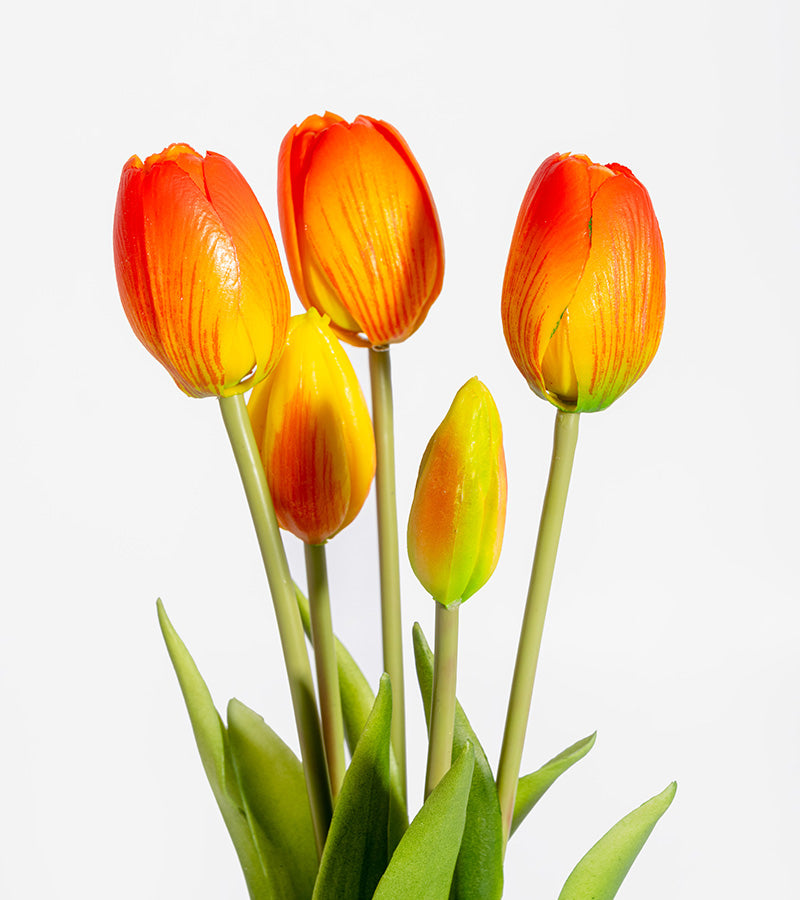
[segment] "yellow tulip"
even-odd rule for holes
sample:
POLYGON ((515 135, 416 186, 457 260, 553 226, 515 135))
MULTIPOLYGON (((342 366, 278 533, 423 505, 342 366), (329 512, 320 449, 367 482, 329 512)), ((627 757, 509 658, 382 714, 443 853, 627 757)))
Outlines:
POLYGON ((248 411, 274 503, 279 524, 308 544, 320 544, 332 537, 352 521, 360 510, 368 494, 376 463, 374 437, 369 413, 352 365, 325 318, 313 310, 291 319, 288 339, 281 359, 269 377, 254 389, 248 404, 248 411))

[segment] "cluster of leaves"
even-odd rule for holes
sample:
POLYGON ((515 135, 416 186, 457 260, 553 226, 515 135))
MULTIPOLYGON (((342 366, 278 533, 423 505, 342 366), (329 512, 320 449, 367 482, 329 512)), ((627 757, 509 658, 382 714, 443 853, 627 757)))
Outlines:
MULTIPOLYGON (((383 676, 376 696, 348 651, 337 641, 337 656, 346 739, 352 754, 320 860, 317 853, 301 761, 260 716, 234 698, 227 707, 227 725, 216 710, 207 686, 159 601, 158 612, 162 632, 184 697, 204 769, 238 855, 252 900, 460 900, 498 900, 503 890, 503 848, 500 809, 493 773, 483 750, 460 704, 456 711, 452 766, 409 825, 390 744, 392 698, 388 676, 383 676)), ((611 900, 655 824, 673 800, 675 783, 621 820, 582 858, 566 882, 557 900, 611 900)), ((512 826, 512 834, 556 779, 592 749, 594 734, 569 747, 533 773, 519 779, 512 826)), ((432 690, 433 656, 420 627, 415 625, 413 634, 416 668, 426 716, 429 720, 432 690)), ((309 627, 307 602, 298 590, 297 599, 307 632, 309 627)))

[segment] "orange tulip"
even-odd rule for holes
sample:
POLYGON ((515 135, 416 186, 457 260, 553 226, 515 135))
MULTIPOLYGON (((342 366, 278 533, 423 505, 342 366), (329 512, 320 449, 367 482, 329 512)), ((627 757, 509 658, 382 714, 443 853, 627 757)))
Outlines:
POLYGON ((307 309, 313 307, 328 316, 337 335, 351 344, 378 346, 405 340, 420 326, 441 289, 443 277, 443 245, 437 212, 425 177, 404 140, 390 124, 360 115, 352 124, 329 112, 322 117, 314 115, 289 131, 281 146, 278 171, 278 196, 281 227, 290 271, 299 297, 307 309))
POLYGON ((624 165, 596 165, 583 155, 554 154, 540 166, 529 185, 516 223, 504 280, 502 306, 504 333, 513 359, 535 393, 567 412, 597 411, 608 406, 639 379, 652 360, 659 345, 665 310, 665 262, 661 235, 647 190, 624 165))
POLYGON ((431 439, 422 458, 409 520, 407 537, 410 562, 419 580, 436 601, 447 607, 468 598, 482 587, 494 571, 500 555, 505 521, 507 487, 501 423, 496 406, 488 390, 475 376, 459 390, 445 418, 431 439))
POLYGON ((354 519, 366 499, 376 467, 375 441, 368 409, 350 361, 325 319, 313 309, 306 314, 292 317, 286 346, 280 361, 267 379, 255 388, 248 403, 248 410, 273 499, 279 524, 308 544, 320 544, 336 534, 354 519))
POLYGON ((116 205, 113 242, 118 286, 125 312, 136 335, 189 397, 229 396, 241 393, 265 377, 278 358, 284 344, 289 316, 289 295, 274 239, 263 211, 244 178, 228 159, 210 151, 204 158, 186 144, 174 144, 142 162, 134 155, 123 168, 116 205))

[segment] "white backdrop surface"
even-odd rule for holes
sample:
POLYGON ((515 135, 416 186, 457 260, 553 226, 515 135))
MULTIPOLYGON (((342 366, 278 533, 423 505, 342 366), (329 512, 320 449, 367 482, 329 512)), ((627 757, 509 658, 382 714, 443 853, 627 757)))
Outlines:
MULTIPOLYGON (((296 741, 277 634, 250 522, 215 402, 186 399, 134 339, 118 301, 111 251, 111 224, 119 171, 130 154, 148 155, 176 140, 227 154, 249 179, 277 233, 275 173, 278 144, 289 127, 314 111, 388 119, 404 134, 426 173, 441 215, 447 258, 444 290, 420 332, 394 352, 400 520, 404 528, 421 452, 460 384, 476 373, 494 393, 504 424, 510 491, 506 544, 495 577, 462 610, 459 696, 495 765, 550 449, 553 410, 530 393, 506 351, 498 313, 503 270, 518 206, 534 169, 552 152, 569 150, 628 165, 650 190, 667 247, 668 309, 661 349, 643 380, 606 412, 584 416, 522 766, 527 771, 597 728, 597 747, 550 791, 512 841, 507 858, 506 898, 554 898, 576 860, 621 815, 677 778, 678 793, 619 893, 621 899, 797 897, 796 850, 800 837, 797 464, 798 304, 796 265, 800 234, 797 25, 791 0, 766 0, 756 7, 707 0, 544 3, 210 2, 17 4, 6 14, 0 63, 4 95, 2 238, 4 414, 2 522, 0 897, 141 900, 245 898, 244 882, 194 748, 188 721, 155 621, 155 598, 160 595, 222 708, 232 695, 255 707, 293 747, 296 741)), ((381 671, 373 497, 359 519, 329 547, 335 626, 375 684, 381 671)), ((424 726, 407 639, 411 798, 419 806, 424 775, 424 726)), ((433 609, 402 554, 405 621, 433 631, 433 609)), ((288 537, 289 560, 300 571, 302 550, 288 537)))

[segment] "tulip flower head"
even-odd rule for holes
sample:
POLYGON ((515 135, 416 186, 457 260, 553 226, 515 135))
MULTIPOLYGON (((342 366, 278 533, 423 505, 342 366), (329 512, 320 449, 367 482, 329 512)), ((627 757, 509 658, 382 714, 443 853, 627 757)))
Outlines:
POLYGON ((336 335, 349 343, 362 346, 378 346, 405 340, 420 326, 441 289, 443 277, 443 243, 436 209, 423 173, 402 136, 388 123, 360 115, 352 124, 328 112, 323 116, 312 115, 289 131, 281 146, 278 171, 278 198, 282 232, 291 275, 303 305, 328 315, 336 335))
POLYGON ((376 467, 375 441, 369 413, 352 365, 325 318, 312 309, 303 315, 292 317, 286 346, 280 361, 267 379, 255 388, 247 405, 256 442, 259 447, 279 524, 308 544, 321 544, 336 534, 354 519, 366 499, 376 467))
POLYGON ((505 522, 507 482, 500 418, 491 394, 477 378, 473 377, 458 392, 445 418, 431 439, 422 458, 409 520, 407 537, 410 562, 419 580, 436 601, 446 607, 467 599, 484 585, 494 570, 499 558, 505 522))
POLYGON ((514 360, 535 393, 567 412, 597 411, 608 406, 639 379, 652 360, 660 342, 665 310, 665 268, 662 238, 647 190, 626 167, 617 164, 597 165, 584 156, 555 153, 540 166, 529 185, 515 227, 503 285, 502 314, 505 337, 514 360))
POLYGON ((143 162, 135 155, 124 165, 118 193, 114 224, 114 254, 119 291, 125 312, 137 337, 189 397, 229 396, 244 392, 268 374, 284 345, 289 315, 289 295, 275 242, 266 217, 248 184, 228 158, 209 151, 204 158, 186 144, 174 144, 143 162))

